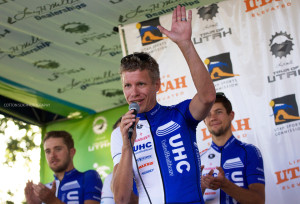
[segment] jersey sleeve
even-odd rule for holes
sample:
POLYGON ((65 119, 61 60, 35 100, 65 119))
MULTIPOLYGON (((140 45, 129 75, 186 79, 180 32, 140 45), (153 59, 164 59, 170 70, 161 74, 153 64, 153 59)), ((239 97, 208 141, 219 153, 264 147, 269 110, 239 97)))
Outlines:
POLYGON ((101 200, 101 204, 115 204, 112 191, 111 192, 111 187, 112 173, 110 174, 105 178, 103 186, 101 200))
POLYGON ((114 130, 113 131, 111 135, 111 155, 113 160, 114 166, 120 162, 122 150, 123 142, 121 132, 119 127, 114 130))
POLYGON ((187 119, 187 124, 188 124, 193 128, 194 128, 198 125, 200 121, 199 121, 195 119, 194 118, 191 113, 189 107, 191 100, 192 99, 187 99, 189 100, 185 100, 176 105, 176 107, 178 110, 184 114, 186 121, 187 119))
POLYGON ((264 173, 263 160, 262 155, 259 149, 255 146, 251 144, 246 144, 247 154, 247 165, 246 172, 248 185, 255 183, 260 183, 265 184, 265 178, 264 173))
POLYGON ((102 185, 102 181, 97 171, 93 170, 89 170, 84 173, 84 200, 95 200, 100 202, 101 198, 102 185))

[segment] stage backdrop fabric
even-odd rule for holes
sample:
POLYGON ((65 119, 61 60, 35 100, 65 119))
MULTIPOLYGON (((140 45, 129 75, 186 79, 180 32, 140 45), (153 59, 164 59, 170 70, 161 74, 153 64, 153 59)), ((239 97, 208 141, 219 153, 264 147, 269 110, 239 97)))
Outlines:
MULTIPOLYGON (((300 153, 299 149, 300 137, 300 69, 299 50, 300 44, 299 37, 300 29, 299 18, 300 2, 289 0, 282 1, 248 0, 243 1, 227 0, 219 3, 192 9, 192 41, 211 75, 217 92, 223 92, 232 102, 235 117, 232 126, 233 134, 242 141, 256 145, 263 153, 266 184, 266 203, 299 203, 300 197, 300 153)), ((124 55, 142 51, 150 53, 159 63, 161 72, 161 88, 157 95, 159 103, 166 105, 175 104, 187 98, 192 98, 196 92, 186 63, 177 46, 169 39, 158 31, 156 25, 161 25, 170 30, 171 26, 171 14, 140 22, 118 27, 124 42, 123 49, 124 55)), ((201 152, 211 145, 211 136, 202 121, 197 128, 197 141, 201 152)))

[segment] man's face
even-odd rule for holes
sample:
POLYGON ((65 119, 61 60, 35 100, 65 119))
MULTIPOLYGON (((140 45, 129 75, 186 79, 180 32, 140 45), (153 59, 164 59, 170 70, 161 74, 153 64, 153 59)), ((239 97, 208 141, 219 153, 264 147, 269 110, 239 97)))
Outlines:
POLYGON ((69 151, 67 146, 64 143, 62 138, 50 138, 45 141, 44 146, 45 153, 48 164, 51 169, 56 173, 64 172, 69 170, 70 165, 72 165, 72 161, 74 154, 74 148, 69 151))
POLYGON ((205 123, 210 133, 216 137, 224 135, 229 132, 231 132, 231 121, 233 120, 234 114, 233 112, 227 114, 226 110, 222 103, 215 103, 212 107, 209 113, 205 119, 204 120, 205 123))
POLYGON ((135 70, 137 71, 129 72, 123 72, 122 74, 122 78, 123 90, 127 103, 130 104, 133 102, 137 102, 139 104, 140 108, 140 113, 149 111, 150 110, 156 105, 156 92, 159 90, 160 86, 160 80, 157 80, 157 81, 153 83, 149 75, 147 70, 139 71, 141 70, 135 70))

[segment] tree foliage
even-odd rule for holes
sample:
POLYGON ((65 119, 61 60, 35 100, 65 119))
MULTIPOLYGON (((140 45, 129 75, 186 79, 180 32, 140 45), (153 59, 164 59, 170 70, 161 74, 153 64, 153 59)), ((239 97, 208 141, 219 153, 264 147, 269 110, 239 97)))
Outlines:
POLYGON ((29 164, 31 161, 30 157, 28 153, 29 151, 39 147, 39 145, 34 143, 34 138, 38 135, 40 135, 40 129, 34 128, 34 126, 12 118, 5 117, 1 117, 0 120, 0 134, 2 134, 6 137, 7 141, 6 156, 5 154, 6 159, 4 163, 5 164, 11 167, 12 167, 15 162, 16 162, 17 156, 17 155, 21 155, 29 164), (11 125, 13 125, 17 126, 16 130, 19 134, 23 134, 21 136, 17 137, 15 137, 13 133, 8 133, 4 131, 11 125))

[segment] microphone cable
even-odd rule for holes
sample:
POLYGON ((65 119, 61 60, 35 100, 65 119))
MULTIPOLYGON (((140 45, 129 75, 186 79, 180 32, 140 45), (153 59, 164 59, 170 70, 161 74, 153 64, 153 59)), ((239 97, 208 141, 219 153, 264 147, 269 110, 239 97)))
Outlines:
POLYGON ((136 157, 133 150, 133 146, 131 142, 131 139, 129 140, 133 156, 134 156, 134 158, 137 170, 139 177, 142 183, 142 184, 147 196, 150 203, 151 204, 152 204, 150 197, 146 188, 140 174, 137 162, 136 157))

